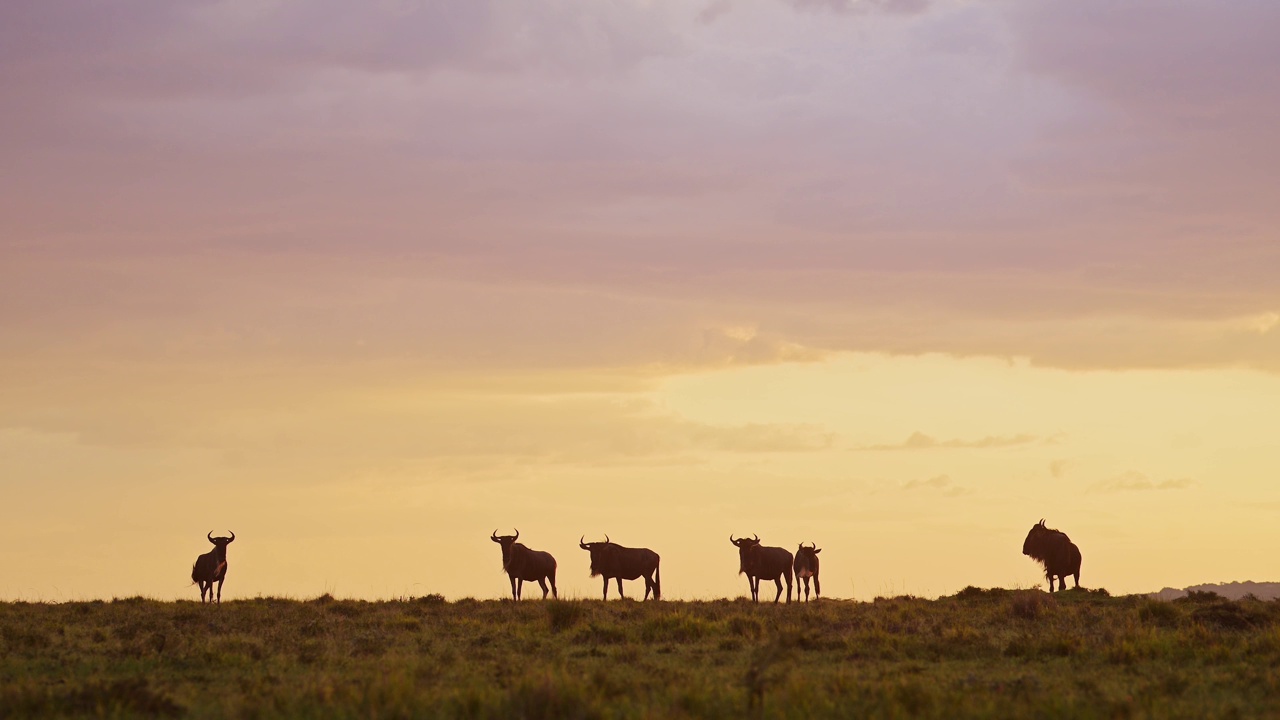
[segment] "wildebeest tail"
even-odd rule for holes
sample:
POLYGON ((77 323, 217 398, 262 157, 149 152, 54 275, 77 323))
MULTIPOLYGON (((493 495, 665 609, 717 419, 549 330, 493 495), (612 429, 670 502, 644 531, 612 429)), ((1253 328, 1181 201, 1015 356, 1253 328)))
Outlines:
POLYGON ((655 565, 654 576, 654 599, 656 600, 661 599, 660 567, 660 561, 655 565))

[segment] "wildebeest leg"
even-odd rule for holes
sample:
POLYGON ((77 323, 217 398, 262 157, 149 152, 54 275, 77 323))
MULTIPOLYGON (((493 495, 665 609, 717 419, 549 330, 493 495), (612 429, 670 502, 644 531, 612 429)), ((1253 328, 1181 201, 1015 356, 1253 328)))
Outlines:
POLYGON ((1079 573, 1078 571, 1073 574, 1074 582, 1074 587, 1079 588, 1079 573))
POLYGON ((752 597, 755 602, 759 603, 759 592, 760 578, 761 577, 757 576, 751 579, 754 584, 752 588, 752 597))
MULTIPOLYGON (((775 596, 775 603, 777 603, 782 593, 783 586, 781 578, 776 578, 775 583, 777 588, 777 592, 775 596)), ((790 602, 790 587, 788 587, 788 596, 787 601, 790 602)))
MULTIPOLYGON (((223 582, 220 578, 217 582, 217 604, 220 605, 221 590, 223 582)), ((211 597, 212 595, 212 589, 211 591, 211 597)))
POLYGON ((813 583, 814 587, 814 597, 816 601, 820 596, 820 586, 819 577, 815 574, 812 578, 813 583))
POLYGON ((549 592, 548 586, 543 578, 539 578, 538 581, 539 585, 542 590, 543 594, 543 599, 545 600, 549 592))
POLYGON ((1055 592, 1054 577, 1051 573, 1046 575, 1048 581, 1049 587, 1049 592, 1051 593, 1055 592))
POLYGON ((748 575, 749 593, 753 601, 756 599, 755 579, 748 575))
MULTIPOLYGON (((800 579, 803 584, 805 595, 805 602, 809 602, 809 578, 806 576, 800 579)), ((797 593, 798 596, 798 590, 797 593)))
POLYGON ((603 599, 607 602, 607 596, 609 585, 609 578, 604 576, 603 581, 603 599))
POLYGON ((517 586, 517 582, 515 576, 509 576, 510 583, 513 600, 518 600, 517 586))
POLYGON ((617 587, 620 599, 625 599, 625 595, 623 591, 623 580, 621 576, 616 578, 617 587))
POLYGON ((551 587, 551 591, 553 598, 558 599, 558 591, 556 586, 555 571, 554 567, 547 577, 551 587))
POLYGON ((521 599, 522 595, 523 582, 524 582, 523 578, 518 578, 516 581, 516 585, 517 589, 516 594, 516 600, 521 599))
POLYGON ((205 582, 201 580, 202 581, 197 581, 197 583, 201 593, 201 601, 203 605, 205 602, 205 592, 206 586, 205 582))
MULTIPOLYGON (((792 600, 793 578, 792 573, 789 568, 785 574, 787 589, 787 603, 790 604, 792 600)), ((797 601, 799 596, 797 586, 796 591, 796 595, 797 601)))

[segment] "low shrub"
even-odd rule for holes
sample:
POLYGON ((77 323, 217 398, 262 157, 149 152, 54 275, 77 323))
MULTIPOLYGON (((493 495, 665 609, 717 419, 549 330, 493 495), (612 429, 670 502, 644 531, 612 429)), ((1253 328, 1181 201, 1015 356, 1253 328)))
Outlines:
POLYGON ((547 615, 550 627, 554 631, 558 632, 575 626, 586 614, 582 603, 565 600, 551 600, 546 603, 547 615))
POLYGON ((1151 599, 1143 602, 1138 609, 1138 617, 1146 624, 1167 628, 1177 627, 1183 620, 1182 612, 1173 604, 1163 601, 1151 599))
POLYGON ((1011 601, 1009 607, 1010 614, 1014 617, 1026 620, 1036 620, 1052 612, 1057 607, 1057 601, 1050 595, 1040 591, 1031 590, 1018 592, 1011 601))

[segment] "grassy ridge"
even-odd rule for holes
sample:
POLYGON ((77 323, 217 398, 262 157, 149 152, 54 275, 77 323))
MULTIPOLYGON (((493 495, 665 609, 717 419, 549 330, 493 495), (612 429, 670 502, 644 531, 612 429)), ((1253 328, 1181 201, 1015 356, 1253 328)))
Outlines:
POLYGON ((1255 717, 1280 716, 1280 602, 1226 601, 1202 594, 1170 603, 1075 590, 1053 596, 1038 591, 970 590, 939 600, 898 598, 865 603, 826 601, 809 605, 752 605, 746 602, 444 601, 438 597, 395 602, 260 599, 228 602, 219 607, 138 599, 64 604, 0 603, 0 716, 287 717, 291 716, 603 718, 610 717, 1255 717))

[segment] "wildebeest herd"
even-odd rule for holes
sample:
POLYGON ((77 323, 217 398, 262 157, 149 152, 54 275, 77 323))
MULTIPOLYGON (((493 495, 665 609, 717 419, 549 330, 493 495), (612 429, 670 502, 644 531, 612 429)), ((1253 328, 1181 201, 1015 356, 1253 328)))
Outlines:
MULTIPOLYGON (((795 555, 783 548, 762 546, 759 536, 735 539, 731 533, 729 540, 739 551, 739 572, 747 576, 752 600, 758 603, 760 580, 772 580, 776 586, 775 603, 780 601, 785 578, 788 604, 792 599, 793 579, 803 582, 805 601, 809 601, 811 581, 814 600, 820 597, 818 546, 800 544, 795 555)), ((660 555, 647 548, 629 548, 612 542, 606 534, 604 541, 588 543, 580 536, 579 547, 590 553, 590 574, 603 579, 603 599, 607 600, 610 580, 615 579, 619 597, 624 597, 622 580, 645 579, 645 599, 661 600, 660 555)), ((1075 587, 1079 587, 1081 552, 1064 532, 1046 527, 1043 519, 1031 528, 1024 542, 1022 553, 1043 565, 1050 590, 1065 590, 1067 575, 1073 575, 1075 587)), ((513 600, 521 599, 524 581, 538 582, 545 600, 548 593, 557 598, 556 579, 557 562, 550 553, 533 550, 518 541, 518 528, 514 535, 498 535, 494 530, 490 539, 502 547, 502 570, 509 576, 513 600)), ((200 586, 202 602, 220 602, 221 590, 227 569, 227 547, 235 538, 234 532, 228 537, 213 537, 211 531, 207 537, 215 549, 198 557, 192 568, 192 582, 200 586), (217 582, 216 600, 213 586, 217 582)))

